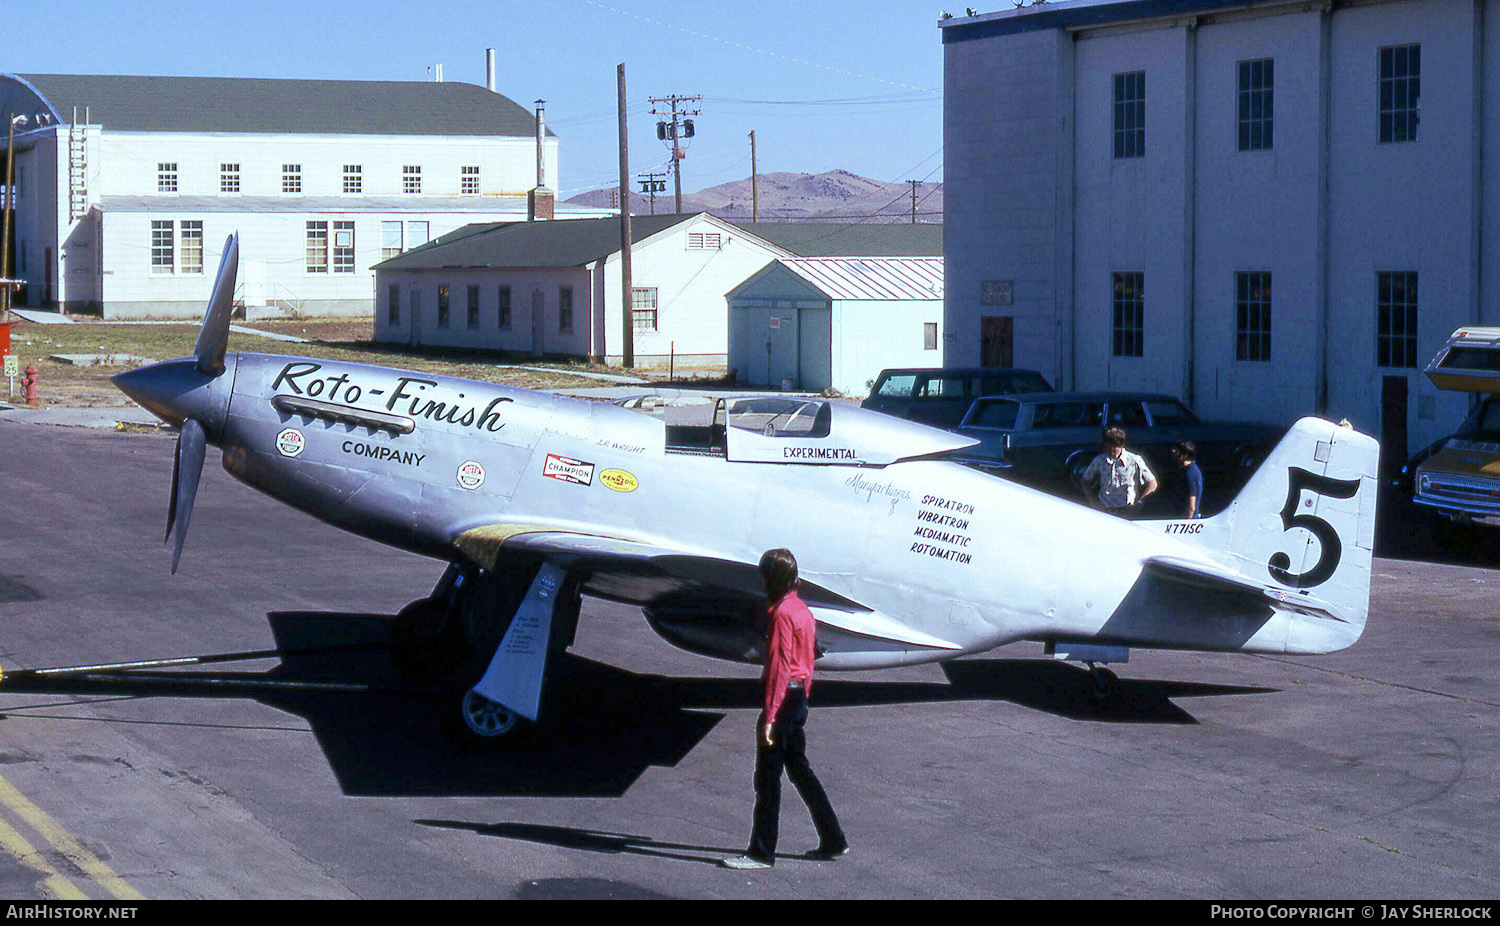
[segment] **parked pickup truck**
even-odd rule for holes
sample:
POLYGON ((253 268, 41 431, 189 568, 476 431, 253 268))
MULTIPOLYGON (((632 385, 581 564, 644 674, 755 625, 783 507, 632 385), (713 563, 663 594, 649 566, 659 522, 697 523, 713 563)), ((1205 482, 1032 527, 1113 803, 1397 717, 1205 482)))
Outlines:
POLYGON ((1413 501, 1457 522, 1478 520, 1500 524, 1500 394, 1500 327, 1465 327, 1457 330, 1424 371, 1439 389, 1467 392, 1481 396, 1473 411, 1453 435, 1433 445, 1408 464, 1407 472, 1412 474, 1413 501))
MULTIPOLYGON (((1281 428, 1255 423, 1204 423, 1176 397, 1163 394, 1124 392, 1069 393, 1051 392, 976 399, 955 432, 981 442, 956 454, 955 459, 968 465, 1076 500, 1084 471, 1101 449, 1102 431, 1109 427, 1122 427, 1128 434, 1127 448, 1144 456, 1165 487, 1177 479, 1169 448, 1180 439, 1195 442, 1198 461, 1207 482, 1218 487, 1235 487, 1251 475, 1285 431, 1281 428)), ((1208 499, 1214 509, 1229 501, 1225 492, 1217 499, 1208 499)))
POLYGON ((874 382, 870 396, 861 403, 862 407, 946 429, 955 427, 977 397, 1048 391, 1053 388, 1039 372, 1027 369, 997 368, 905 368, 883 370, 874 382))

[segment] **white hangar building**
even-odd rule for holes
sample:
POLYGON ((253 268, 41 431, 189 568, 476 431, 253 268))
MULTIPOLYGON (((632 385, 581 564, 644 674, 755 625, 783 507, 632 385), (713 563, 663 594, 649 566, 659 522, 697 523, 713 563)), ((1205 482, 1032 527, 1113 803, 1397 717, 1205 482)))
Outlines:
MULTIPOLYGON (((468 226, 377 266, 376 340, 388 343, 487 350, 519 355, 585 357, 617 363, 623 359, 623 318, 619 218, 589 220, 493 223, 468 226)), ((941 256, 943 231, 940 225, 781 223, 735 223, 702 213, 632 217, 632 329, 635 360, 642 365, 725 363, 729 349, 729 316, 726 294, 775 259, 802 256, 941 256)))
POLYGON ((1437 392, 1418 372, 1458 326, 1500 322, 1500 0, 1335 0, 1319 4, 1278 0, 1066 0, 944 21, 948 364, 986 364, 1013 347, 1015 365, 1039 369, 1069 389, 1146 389, 1181 395, 1206 416, 1285 423, 1315 411, 1382 435, 1388 463, 1452 431, 1466 410, 1466 396, 1437 392))
MULTIPOLYGON (((223 243, 236 230, 242 235, 238 299, 252 312, 358 316, 372 311, 373 264, 468 223, 528 215, 528 192, 537 186, 537 120, 530 111, 489 89, 461 83, 285 80, 71 75, 0 75, 0 113, 25 117, 16 127, 16 222, 12 247, 13 275, 27 280, 23 304, 102 313, 105 317, 198 316, 210 291, 223 243)), ((546 180, 556 189, 559 140, 548 132, 542 145, 546 180)), ((599 215, 605 212, 557 205, 557 215, 599 215)))
POLYGON ((729 364, 747 385, 776 388, 785 383, 800 391, 836 390, 846 395, 867 395, 874 379, 885 368, 942 366, 943 260, 937 257, 780 258, 729 292, 729 364))

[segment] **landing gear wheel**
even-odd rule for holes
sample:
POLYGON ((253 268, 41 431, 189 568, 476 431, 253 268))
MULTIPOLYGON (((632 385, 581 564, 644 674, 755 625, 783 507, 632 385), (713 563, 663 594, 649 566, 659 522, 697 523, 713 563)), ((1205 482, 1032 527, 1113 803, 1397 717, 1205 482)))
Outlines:
POLYGON ((472 689, 466 689, 459 701, 459 719, 463 721, 460 731, 468 743, 486 746, 510 739, 522 723, 522 717, 510 708, 489 699, 472 689))
POLYGON ((1090 665, 1092 680, 1089 694, 1092 702, 1096 707, 1105 707, 1117 701, 1120 693, 1120 683, 1117 675, 1112 671, 1101 666, 1090 665))
POLYGON ((390 650, 393 662, 404 675, 422 681, 435 681, 451 675, 469 657, 469 648, 460 622, 452 618, 446 602, 433 598, 425 598, 411 603, 399 612, 392 626, 390 650))

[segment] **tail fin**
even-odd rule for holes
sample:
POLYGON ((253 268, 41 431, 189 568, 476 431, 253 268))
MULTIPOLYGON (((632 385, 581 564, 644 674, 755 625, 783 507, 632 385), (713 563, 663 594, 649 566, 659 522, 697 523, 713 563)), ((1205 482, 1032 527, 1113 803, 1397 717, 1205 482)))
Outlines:
POLYGON ((1295 423, 1227 509, 1204 523, 1204 530, 1187 538, 1204 544, 1205 551, 1247 578, 1280 590, 1289 610, 1298 611, 1300 602, 1338 614, 1338 620, 1294 620, 1288 652, 1328 652, 1351 645, 1362 632, 1368 613, 1376 507, 1379 445, 1375 438, 1312 416, 1295 423))

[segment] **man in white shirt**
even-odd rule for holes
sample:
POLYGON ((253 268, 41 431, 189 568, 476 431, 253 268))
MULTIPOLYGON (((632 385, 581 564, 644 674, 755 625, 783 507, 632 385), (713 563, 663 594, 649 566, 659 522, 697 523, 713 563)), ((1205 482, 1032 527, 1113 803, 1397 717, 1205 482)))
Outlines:
POLYGON ((1159 484, 1143 458, 1125 449, 1126 434, 1122 428, 1112 427, 1105 431, 1103 439, 1103 452, 1092 461, 1082 476, 1086 498, 1092 506, 1121 517, 1132 518, 1139 513, 1143 501, 1157 490, 1159 484))

